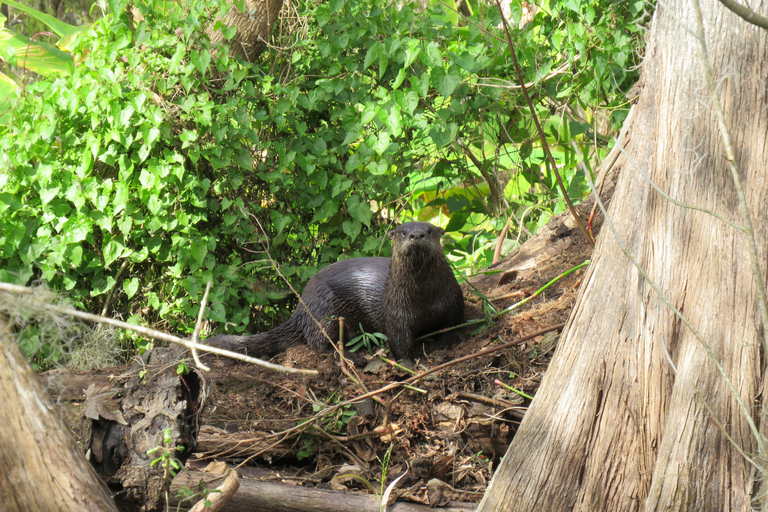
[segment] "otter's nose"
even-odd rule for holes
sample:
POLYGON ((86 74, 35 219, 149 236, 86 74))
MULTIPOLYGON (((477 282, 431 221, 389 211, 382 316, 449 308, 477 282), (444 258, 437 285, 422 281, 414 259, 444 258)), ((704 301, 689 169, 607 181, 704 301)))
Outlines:
POLYGON ((412 240, 417 240, 425 238, 426 234, 424 231, 414 231, 416 232, 411 232, 409 235, 409 239, 412 240))

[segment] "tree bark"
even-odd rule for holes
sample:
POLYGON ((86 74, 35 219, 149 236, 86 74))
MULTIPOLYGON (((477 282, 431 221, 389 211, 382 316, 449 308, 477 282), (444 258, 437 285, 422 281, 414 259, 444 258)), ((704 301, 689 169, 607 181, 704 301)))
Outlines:
POLYGON ((81 376, 52 372, 43 378, 60 406, 65 420, 84 450, 89 452, 91 464, 113 492, 117 505, 122 511, 139 511, 162 510, 165 504, 166 476, 160 463, 151 463, 160 456, 160 451, 148 452, 164 445, 164 430, 168 430, 174 446, 164 446, 173 451, 173 457, 182 465, 197 446, 200 419, 207 395, 207 383, 201 372, 193 370, 180 376, 176 371, 178 364, 188 353, 175 347, 158 347, 136 358, 131 366, 105 370, 109 375, 92 374, 81 376))
POLYGON ((4 321, 0 317, 0 394, 4 397, 0 411, 0 423, 2 430, 0 437, 0 506, 4 512, 49 511, 117 511, 108 492, 85 458, 60 418, 52 402, 20 352, 4 321))
POLYGON ((244 0, 245 12, 241 12, 232 1, 230 10, 221 21, 225 27, 237 27, 236 35, 228 42, 220 30, 215 30, 213 25, 206 29, 213 46, 229 42, 231 55, 240 55, 249 61, 253 61, 265 48, 270 39, 273 27, 282 8, 283 0, 244 0))
MULTIPOLYGON (((547 374, 478 510, 530 511, 749 510, 756 491, 752 467, 720 431, 703 404, 704 399, 735 444, 752 455, 757 448, 741 412, 712 361, 688 328, 669 310, 620 249, 610 229, 604 226, 575 306, 547 374)), ((742 234, 706 213, 673 205, 654 190, 624 155, 618 159, 621 175, 609 213, 624 244, 672 303, 679 308, 707 340, 754 417, 763 374, 760 347, 760 328, 747 244, 742 234)), ((629 155, 671 198, 714 211, 740 226, 735 191, 706 86, 696 38, 684 29, 695 29, 692 1, 673 1, 660 4, 654 17, 643 73, 644 88, 630 125, 629 155)), ((762 273, 766 267, 768 120, 766 78, 768 74, 768 32, 748 24, 713 0, 702 0, 708 49, 729 129, 737 147, 737 158, 756 232, 762 273)), ((766 1, 751 7, 758 12, 766 12, 766 1)))

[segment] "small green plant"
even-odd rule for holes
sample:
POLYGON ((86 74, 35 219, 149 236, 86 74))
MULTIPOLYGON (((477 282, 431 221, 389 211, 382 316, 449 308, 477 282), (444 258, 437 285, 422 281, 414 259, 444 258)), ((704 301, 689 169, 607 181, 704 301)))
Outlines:
POLYGON ((172 479, 176 476, 177 472, 182 470, 182 463, 175 457, 175 453, 185 450, 183 446, 172 447, 174 441, 171 435, 171 429, 165 429, 163 435, 163 445, 155 447, 147 452, 148 456, 159 452, 159 457, 151 462, 149 466, 154 466, 158 462, 163 470, 166 510, 169 508, 169 497, 168 492, 172 479))
POLYGON ((198 484, 196 489, 193 489, 186 486, 180 488, 177 492, 176 496, 180 501, 193 502, 198 501, 200 496, 202 496, 204 500, 204 508, 209 508, 213 505, 208 496, 212 493, 220 493, 221 491, 217 489, 208 489, 202 479, 198 484))
POLYGON ((309 458, 314 452, 316 444, 314 439, 310 436, 302 436, 301 441, 304 447, 296 453, 297 460, 301 461, 309 458))
POLYGON ((379 496, 383 495, 385 491, 385 487, 387 474, 390 463, 392 450, 393 450, 393 445, 390 445, 387 450, 383 458, 380 462, 382 467, 381 471, 380 484, 380 489, 379 496))
POLYGON ((366 351, 370 354, 374 353, 377 349, 385 347, 388 337, 384 334, 379 332, 371 333, 366 332, 361 324, 359 324, 360 334, 349 340, 346 344, 348 350, 353 353, 364 347, 366 351))
POLYGON ((177 375, 185 375, 189 373, 190 373, 190 369, 188 365, 187 365, 185 361, 181 361, 183 362, 178 363, 176 371, 177 375))
MULTIPOLYGON (((342 433, 346 432, 346 426, 349 422, 350 418, 356 415, 356 412, 349 404, 335 410, 333 414, 324 417, 322 426, 325 431, 331 433, 342 433)), ((341 400, 338 391, 334 391, 328 399, 328 404, 336 404, 341 400)), ((312 404, 313 411, 317 413, 326 408, 326 404, 312 404)))
POLYGON ((182 469, 180 461, 174 457, 175 453, 184 450, 184 446, 172 447, 173 440, 171 436, 171 429, 164 429, 163 446, 156 447, 148 451, 147 454, 150 455, 160 452, 160 456, 152 461, 150 465, 153 466, 159 462, 166 475, 170 475, 171 478, 175 476, 177 472, 182 469))

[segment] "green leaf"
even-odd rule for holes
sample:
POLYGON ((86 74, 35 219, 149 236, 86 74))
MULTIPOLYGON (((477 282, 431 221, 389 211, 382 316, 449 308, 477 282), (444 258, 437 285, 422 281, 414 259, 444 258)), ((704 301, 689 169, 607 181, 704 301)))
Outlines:
POLYGON ((235 152, 233 156, 234 162, 240 167, 244 169, 251 170, 253 169, 253 162, 251 154, 246 148, 240 146, 235 152))
POLYGON ((382 131, 377 134, 371 134, 367 139, 368 145, 380 156, 386 151, 389 146, 390 142, 390 133, 387 131, 382 131))
POLYGON ((313 223, 322 221, 330 217, 338 212, 339 206, 339 202, 336 200, 327 200, 322 203, 320 207, 315 210, 315 214, 312 220, 313 223))
POLYGON ((364 125, 371 121, 376 115, 378 111, 378 105, 373 103, 367 103, 364 108, 360 118, 360 123, 364 125))
POLYGON ((360 221, 354 220, 345 220, 342 224, 342 228, 349 241, 355 241, 362 229, 362 225, 360 221))
POLYGON ((108 0, 108 4, 110 9, 110 12, 116 15, 123 13, 128 2, 128 0, 108 0))
POLYGON ((370 223, 372 216, 372 212, 368 203, 361 201, 359 197, 355 195, 352 195, 347 202, 347 208, 349 213, 354 219, 370 228, 370 223))
POLYGON ((191 255, 198 263, 202 264, 206 255, 208 251, 207 245, 204 241, 197 239, 193 239, 191 243, 191 255))
POLYGON ((420 40, 412 38, 408 38, 408 41, 405 50, 405 55, 404 59, 403 66, 407 68, 413 63, 418 56, 420 51, 420 40))
POLYGON ((383 55, 384 55, 385 49, 381 42, 377 41, 368 51, 364 60, 363 69, 367 69, 373 62, 377 60, 383 55))
POLYGON ((73 66, 72 56, 46 43, 38 41, 32 41, 25 36, 13 32, 7 29, 0 29, 0 57, 16 66, 23 67, 44 76, 50 76, 56 73, 68 75, 72 72, 73 66))
POLYGON ((195 67, 201 75, 205 75, 210 63, 211 58, 210 54, 207 50, 203 50, 200 52, 193 50, 190 55, 190 60, 195 67))
POLYGON ((393 137, 399 136, 401 131, 401 117, 398 107, 392 106, 387 110, 383 109, 379 111, 379 119, 388 127, 393 137))
POLYGON ((67 35, 76 33, 82 29, 76 26, 70 25, 51 16, 24 5, 14 0, 3 0, 3 2, 33 17, 48 26, 57 36, 62 37, 67 35))
POLYGON ((292 215, 287 215, 283 214, 278 211, 273 209, 270 213, 271 219, 277 232, 278 233, 282 233, 284 229, 293 219, 292 215))
POLYGON ((107 276, 105 280, 104 276, 93 280, 92 285, 92 289, 90 295, 93 297, 106 293, 113 288, 116 283, 115 279, 111 276, 107 276))
POLYGON ((128 299, 132 299, 138 290, 139 286, 139 279, 135 277, 129 280, 127 278, 123 283, 123 288, 126 294, 128 299))
POLYGON ((464 213, 452 215, 450 220, 448 224, 445 229, 446 232, 454 232, 459 230, 463 228, 467 224, 468 216, 464 213))
POLYGON ((58 193, 61 187, 49 185, 40 190, 41 206, 44 206, 52 200, 58 193))
POLYGON ((429 134, 433 141, 439 149, 454 141, 458 130, 456 123, 449 123, 447 127, 434 126, 429 130, 429 134))
POLYGON ((436 42, 430 42, 427 46, 425 50, 421 54, 421 58, 422 62, 430 68, 442 68, 442 56, 440 52, 439 47, 436 42))
POLYGON ((456 68, 456 66, 451 66, 447 72, 441 67, 432 69, 430 82, 437 90, 440 95, 444 97, 450 96, 456 88, 462 82, 462 77, 456 68))
POLYGON ((103 250, 104 266, 107 267, 121 255, 123 250, 125 247, 120 241, 110 237, 107 237, 103 245, 103 250))

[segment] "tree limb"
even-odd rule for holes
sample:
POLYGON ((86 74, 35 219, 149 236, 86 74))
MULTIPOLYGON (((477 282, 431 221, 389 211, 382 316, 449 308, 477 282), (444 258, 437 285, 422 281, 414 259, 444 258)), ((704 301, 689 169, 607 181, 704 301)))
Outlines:
POLYGON ((719 0, 725 7, 746 21, 764 29, 768 30, 768 17, 759 14, 753 11, 748 7, 740 4, 733 0, 719 0))

